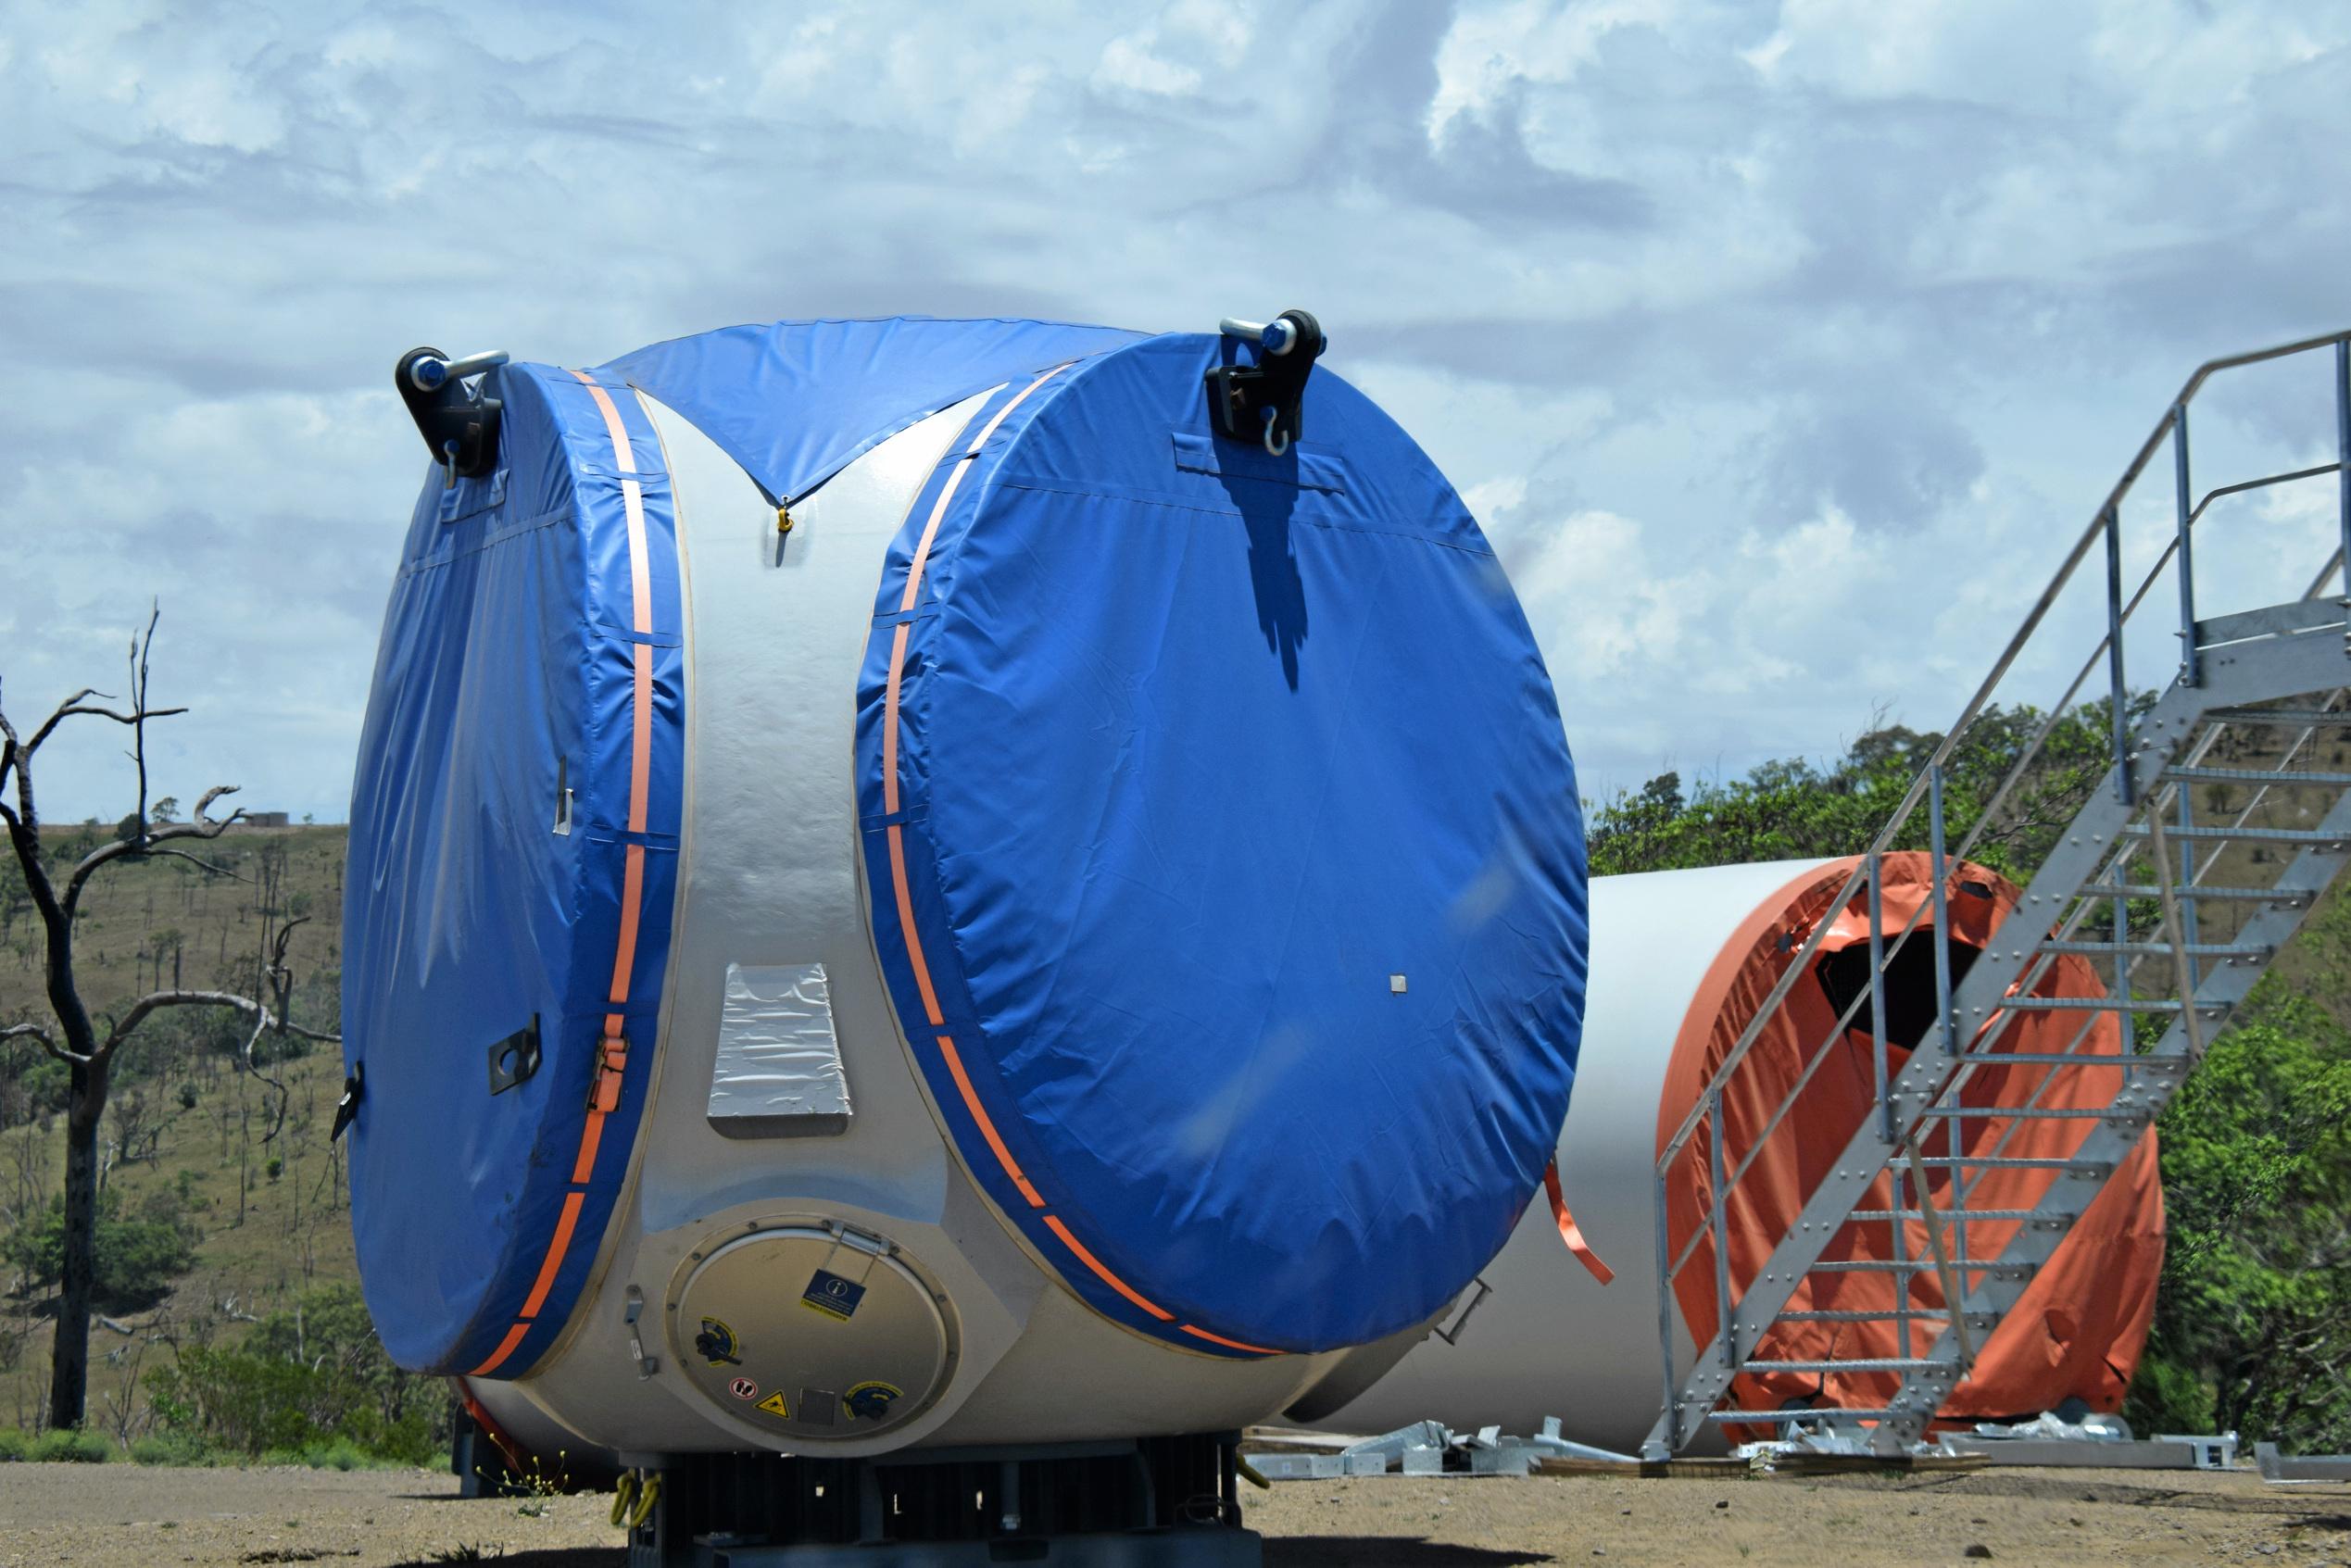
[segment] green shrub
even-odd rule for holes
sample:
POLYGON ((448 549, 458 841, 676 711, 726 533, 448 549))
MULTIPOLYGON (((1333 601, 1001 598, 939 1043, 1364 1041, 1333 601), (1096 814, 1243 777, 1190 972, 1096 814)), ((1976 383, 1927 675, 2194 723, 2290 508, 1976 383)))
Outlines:
POLYGON ((116 1452, 115 1446, 100 1434, 78 1429, 54 1428, 42 1434, 32 1441, 29 1457, 38 1462, 103 1463, 112 1459, 116 1452))
POLYGON ((259 1454, 258 1462, 264 1467, 293 1467, 346 1472, 388 1468, 410 1461, 372 1454, 345 1436, 329 1440, 309 1442, 299 1447, 275 1447, 259 1454))
POLYGON ((180 1432, 157 1432, 133 1440, 130 1451, 131 1460, 141 1465, 184 1467, 205 1466, 218 1463, 220 1456, 195 1435, 180 1432))
MULTIPOLYGON (((119 1195, 110 1190, 99 1194, 95 1240, 95 1296, 101 1308, 135 1311, 159 1300, 195 1262, 195 1234, 171 1191, 152 1194, 137 1217, 122 1217, 119 1195)), ((63 1198, 57 1197, 40 1214, 23 1223, 0 1245, 0 1257, 24 1273, 28 1286, 38 1290, 54 1286, 62 1276, 64 1243, 63 1198)))
POLYGON ((21 1461, 30 1458, 32 1440, 29 1434, 15 1428, 0 1428, 0 1462, 21 1461))
POLYGON ((404 1373, 386 1358, 355 1287, 333 1284, 304 1292, 292 1311, 269 1314, 238 1348, 184 1346, 172 1364, 149 1371, 145 1382, 164 1432, 187 1436, 212 1449, 282 1463, 346 1470, 381 1461, 424 1465, 446 1457, 449 1404, 440 1381, 404 1373))

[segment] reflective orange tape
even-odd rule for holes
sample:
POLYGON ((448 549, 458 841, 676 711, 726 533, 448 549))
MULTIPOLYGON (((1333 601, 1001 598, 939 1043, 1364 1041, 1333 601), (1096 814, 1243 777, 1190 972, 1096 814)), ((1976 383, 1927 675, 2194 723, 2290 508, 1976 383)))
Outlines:
MULTIPOLYGON (((504 1363, 522 1342, 559 1273, 573 1236, 600 1146, 605 1118, 618 1107, 627 1059, 622 1015, 616 1011, 606 1015, 603 1039, 597 1043, 591 1095, 568 1193, 533 1288, 514 1323, 496 1350, 468 1375, 487 1375, 504 1363)), ((647 831, 653 709, 652 647, 641 642, 632 645, 630 790, 626 831, 641 834, 647 831)), ((607 1000, 615 1009, 624 1007, 630 995, 642 912, 645 847, 635 843, 626 847, 613 967, 607 1000)), ((641 483, 635 477, 622 478, 631 581, 633 630, 641 635, 651 633, 650 583, 641 483)), ((615 470, 625 477, 638 472, 625 427, 610 395, 583 371, 573 370, 597 408, 612 446, 615 470)))
POLYGON ((471 1370, 468 1375, 481 1376, 489 1374, 509 1358, 531 1328, 531 1323, 526 1320, 513 1324, 501 1343, 487 1359, 471 1370))
POLYGON ((1162 1322, 1174 1322, 1174 1315, 1141 1296, 1100 1262, 1070 1231, 1058 1216, 1048 1213, 1043 1218, 1045 1223, 1062 1243, 1092 1272, 1128 1301, 1162 1322))
MULTIPOLYGON (((649 574, 646 569, 646 531, 642 503, 642 486, 635 478, 623 477, 622 485, 632 579, 633 629, 642 634, 651 631, 649 574)), ((619 412, 609 394, 585 372, 574 370, 572 373, 588 391, 598 408, 613 447, 615 467, 622 475, 636 474, 633 449, 619 412)))
MULTIPOLYGON (((616 1007, 626 1004, 633 981, 633 971, 641 917, 645 848, 640 845, 627 845, 624 854, 623 884, 619 912, 619 929, 609 1001, 616 1007)), ((609 1017, 606 1034, 615 1036, 621 1032, 614 1022, 609 1017)))
POLYGON ((1225 1337, 1188 1323, 1181 1325, 1181 1332, 1226 1348, 1249 1353, 1270 1356, 1283 1353, 1265 1348, 1251 1345, 1225 1337))
POLYGON ((536 1281, 522 1310, 521 1316, 525 1319, 535 1318, 553 1285, 584 1205, 585 1192, 574 1190, 567 1195, 554 1232, 553 1239, 536 1281))
POLYGON ((600 1141, 605 1112, 592 1109, 586 1118, 580 1147, 571 1179, 575 1185, 584 1185, 592 1173, 600 1141))
POLYGON ((647 830, 649 791, 650 733, 654 706, 652 696, 652 648, 647 643, 633 644, 631 768, 627 832, 643 834, 647 830))
MULTIPOLYGON (((901 614, 912 610, 925 565, 938 529, 965 470, 960 459, 937 500, 911 558, 899 608, 901 614)), ((1003 421, 1024 400, 1067 366, 1062 364, 1044 372, 1001 408, 969 443, 961 458, 974 458, 1003 421)))
POLYGON ((886 814, 895 815, 899 809, 899 791, 898 774, 898 715, 899 703, 901 673, 911 629, 909 622, 900 622, 895 629, 886 681, 885 715, 883 736, 883 780, 886 814))
MULTIPOLYGON (((1058 366, 1037 377, 994 415, 969 442, 941 488, 910 558, 898 612, 902 615, 913 612, 931 550, 964 472, 965 461, 977 454, 1010 413, 1066 366, 1058 366)), ((892 822, 886 829, 894 899, 903 941, 928 1022, 935 1026, 944 1022, 914 918, 900 824, 892 822)), ((882 769, 885 814, 895 815, 899 810, 899 724, 904 667, 911 623, 902 621, 894 627, 886 672, 882 730, 882 769)), ((1015 1161, 975 1091, 950 1036, 939 1033, 935 1037, 963 1103, 1000 1166, 1033 1209, 1043 1210, 1047 1205, 1015 1161)), ((1082 1264, 1127 1301, 1162 1323, 1175 1323, 1175 1315, 1143 1297, 1100 1261, 1056 1214, 1042 1213, 1043 1223, 1082 1264)), ((1271 1356, 1281 1352, 1232 1340, 1187 1323, 1181 1332, 1235 1351, 1271 1356)))
POLYGON ((1043 1209, 1045 1204, 1025 1175, 1001 1138, 995 1125, 976 1095, 951 1038, 940 1034, 937 1041, 965 1105, 1003 1169, 1033 1208, 1043 1209))
POLYGON ((944 1022, 914 922, 906 872, 900 824, 891 823, 886 830, 894 895, 903 935, 928 1022, 935 1026, 944 1022))
POLYGON ((1544 1183, 1554 1222, 1562 1238, 1570 1250, 1603 1286, 1612 1283, 1615 1273, 1590 1246, 1565 1203, 1555 1157, 1545 1171, 1544 1183))

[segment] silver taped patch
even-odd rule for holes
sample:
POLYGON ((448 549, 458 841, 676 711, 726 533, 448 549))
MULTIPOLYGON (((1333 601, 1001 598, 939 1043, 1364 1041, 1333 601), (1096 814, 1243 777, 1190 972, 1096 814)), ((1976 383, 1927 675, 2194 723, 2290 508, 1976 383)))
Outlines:
POLYGON ((846 1130, 852 1109, 833 1021, 827 977, 823 963, 764 966, 729 965, 708 1108, 710 1123, 724 1136, 748 1137, 835 1134, 846 1130))

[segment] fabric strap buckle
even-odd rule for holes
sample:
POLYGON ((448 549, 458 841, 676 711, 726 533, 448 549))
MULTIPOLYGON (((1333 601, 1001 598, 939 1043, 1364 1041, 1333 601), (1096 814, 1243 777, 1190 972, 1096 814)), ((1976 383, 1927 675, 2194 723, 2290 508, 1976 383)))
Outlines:
POLYGON ((627 1060, 628 1042, 625 1036, 608 1035, 599 1041, 596 1070, 587 1101, 588 1110, 597 1114, 610 1114, 618 1108, 627 1060))

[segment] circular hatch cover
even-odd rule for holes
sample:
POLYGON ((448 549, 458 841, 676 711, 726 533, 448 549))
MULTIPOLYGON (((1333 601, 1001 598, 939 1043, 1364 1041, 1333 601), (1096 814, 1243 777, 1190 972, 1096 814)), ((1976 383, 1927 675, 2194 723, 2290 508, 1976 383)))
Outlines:
POLYGON ((686 1276, 670 1310, 673 1348, 696 1388, 731 1414, 781 1440, 861 1439, 897 1426, 933 1402, 952 1358, 951 1333, 926 1285, 878 1238, 849 1237, 812 1225, 753 1231, 711 1251, 686 1276))

